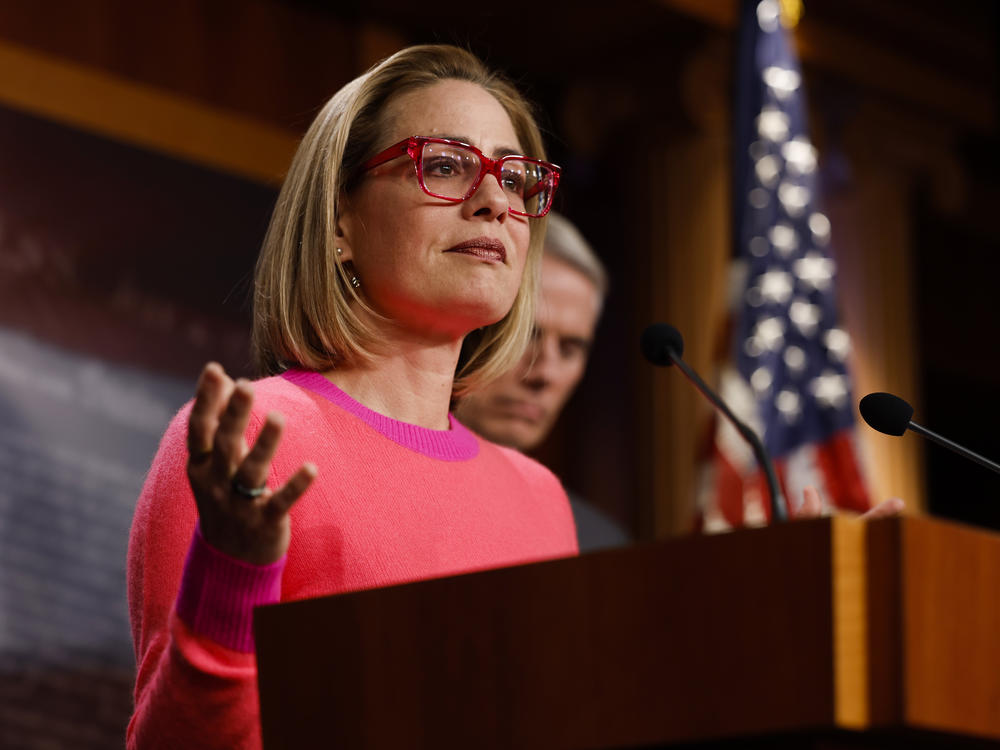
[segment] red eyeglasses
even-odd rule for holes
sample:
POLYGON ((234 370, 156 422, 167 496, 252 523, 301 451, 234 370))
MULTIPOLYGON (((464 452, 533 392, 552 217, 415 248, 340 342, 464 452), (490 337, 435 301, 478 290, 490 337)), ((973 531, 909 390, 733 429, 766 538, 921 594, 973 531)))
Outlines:
POLYGON ((380 152, 362 165, 361 171, 367 171, 405 154, 414 161, 419 185, 424 192, 433 197, 453 202, 463 202, 473 195, 487 174, 494 175, 508 197, 509 211, 514 214, 534 218, 543 216, 549 211, 560 176, 560 166, 518 155, 508 155, 495 160, 486 156, 474 146, 454 140, 420 136, 412 136, 380 152))

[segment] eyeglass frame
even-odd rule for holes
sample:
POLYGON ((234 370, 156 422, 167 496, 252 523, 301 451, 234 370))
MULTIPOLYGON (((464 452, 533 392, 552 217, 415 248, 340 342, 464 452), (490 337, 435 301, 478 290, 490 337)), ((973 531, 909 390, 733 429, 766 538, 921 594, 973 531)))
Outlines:
POLYGON ((502 188, 501 168, 505 162, 515 160, 543 166, 550 170, 552 175, 550 193, 546 206, 540 213, 532 214, 515 209, 508 204, 508 211, 513 214, 530 218, 540 218, 545 216, 551 208, 554 196, 560 180, 561 167, 549 162, 516 154, 505 155, 497 159, 493 159, 485 155, 473 145, 457 140, 423 136, 411 136, 378 153, 361 165, 359 174, 369 171, 400 156, 407 155, 413 161, 419 185, 424 193, 432 197, 455 203, 465 202, 475 194, 487 174, 493 174, 502 188), (464 197, 458 198, 442 195, 432 191, 425 185, 422 169, 423 148, 426 143, 437 143, 470 149, 480 160, 480 172, 464 197))

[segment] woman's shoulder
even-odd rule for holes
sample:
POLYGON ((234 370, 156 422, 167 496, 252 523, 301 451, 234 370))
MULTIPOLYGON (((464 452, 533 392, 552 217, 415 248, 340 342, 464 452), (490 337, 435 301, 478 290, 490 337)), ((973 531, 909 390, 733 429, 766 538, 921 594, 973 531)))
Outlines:
POLYGON ((300 370, 290 370, 253 381, 254 399, 252 410, 255 419, 262 421, 268 413, 277 411, 290 421, 302 419, 312 420, 322 413, 329 419, 336 415, 345 416, 343 407, 323 389, 325 384, 331 387, 327 390, 335 390, 323 376, 315 372, 300 370))
MULTIPOLYGON (((252 381, 254 399, 251 408, 250 428, 259 427, 269 412, 277 411, 286 416, 292 416, 304 413, 313 413, 323 405, 307 393, 288 379, 284 373, 260 378, 252 381)), ((161 443, 179 442, 183 444, 188 420, 195 399, 191 398, 179 408, 168 424, 161 443)))
POLYGON ((265 413, 270 410, 292 407, 293 409, 308 408, 310 404, 314 404, 305 391, 289 379, 289 374, 285 372, 260 378, 252 382, 254 393, 254 404, 253 411, 265 413))
POLYGON ((489 441, 479 436, 483 452, 488 455, 492 453, 505 463, 509 465, 527 481, 533 484, 551 485, 558 488, 559 492, 565 494, 560 481, 550 469, 535 459, 515 449, 489 441))

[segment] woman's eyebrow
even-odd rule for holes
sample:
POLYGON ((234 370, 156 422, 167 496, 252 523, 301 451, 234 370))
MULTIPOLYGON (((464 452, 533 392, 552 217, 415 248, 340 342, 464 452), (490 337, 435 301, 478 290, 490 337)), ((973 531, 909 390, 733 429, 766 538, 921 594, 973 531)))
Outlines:
MULTIPOLYGON (((510 155, 522 155, 523 153, 522 149, 517 149, 510 147, 500 147, 493 152, 494 154, 493 158, 499 158, 510 155)), ((468 144, 473 145, 472 140, 466 136, 456 135, 452 135, 442 134, 444 135, 436 136, 444 139, 457 141, 468 144)))

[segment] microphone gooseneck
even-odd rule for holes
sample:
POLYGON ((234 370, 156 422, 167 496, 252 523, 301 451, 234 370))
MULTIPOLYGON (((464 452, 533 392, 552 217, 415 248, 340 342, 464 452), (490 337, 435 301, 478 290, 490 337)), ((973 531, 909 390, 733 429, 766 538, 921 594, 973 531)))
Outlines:
POLYGON ((908 429, 978 464, 1000 474, 1000 465, 910 420, 914 412, 911 405, 901 398, 889 393, 877 392, 866 395, 859 403, 859 410, 866 423, 876 431, 895 436, 901 436, 908 429))
POLYGON ((758 463, 763 470, 768 488, 772 519, 780 521, 788 520, 785 506, 782 502, 776 475, 773 464, 757 434, 734 414, 728 406, 682 358, 683 348, 683 337, 676 327, 663 323, 655 323, 648 326, 643 332, 640 342, 641 350, 648 361, 657 366, 665 366, 676 365, 691 382, 728 420, 750 446, 758 463))

